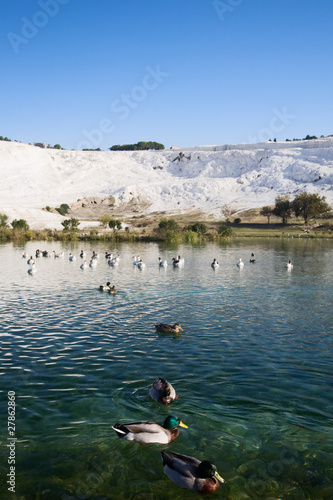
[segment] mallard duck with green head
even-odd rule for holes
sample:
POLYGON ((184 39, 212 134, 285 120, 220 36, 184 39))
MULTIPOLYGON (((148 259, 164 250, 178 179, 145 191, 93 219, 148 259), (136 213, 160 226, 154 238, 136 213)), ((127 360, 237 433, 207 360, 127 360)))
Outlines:
POLYGON ((120 438, 127 440, 140 442, 141 443, 154 443, 167 444, 173 442, 178 437, 179 433, 178 426, 185 428, 189 428, 178 418, 173 416, 168 416, 165 420, 163 426, 153 421, 143 421, 124 424, 117 424, 112 427, 120 438))
POLYGON ((182 332, 183 330, 178 322, 173 325, 166 324, 160 323, 154 325, 157 331, 165 333, 179 333, 180 329, 182 332))
POLYGON ((204 494, 212 493, 219 488, 219 482, 223 483, 224 479, 219 474, 215 465, 209 461, 201 461, 193 457, 173 452, 167 453, 162 451, 163 470, 166 475, 175 483, 181 487, 204 494))
POLYGON ((165 405, 170 404, 173 400, 178 398, 175 390, 171 383, 169 383, 166 379, 162 378, 157 378, 152 385, 149 391, 150 396, 156 401, 160 403, 165 405))

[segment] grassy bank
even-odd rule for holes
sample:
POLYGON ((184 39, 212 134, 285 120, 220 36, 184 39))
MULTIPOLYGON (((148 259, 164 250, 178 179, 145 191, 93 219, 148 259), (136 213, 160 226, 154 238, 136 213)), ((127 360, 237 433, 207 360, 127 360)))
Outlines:
POLYGON ((168 241, 192 243, 239 238, 255 237, 266 238, 288 238, 292 237, 303 238, 333 238, 333 225, 323 220, 310 227, 305 227, 303 223, 299 222, 285 225, 278 223, 253 222, 225 223, 213 221, 192 222, 181 217, 175 217, 168 219, 174 221, 170 228, 160 228, 156 222, 152 224, 148 221, 133 225, 131 229, 111 231, 101 228, 82 231, 69 231, 45 229, 41 230, 21 230, 6 228, 0 228, 0 242, 19 241, 109 241, 113 242, 130 241, 168 241), (221 232, 221 228, 228 228, 221 232))
POLYGON ((244 223, 246 224, 233 225, 233 237, 275 237, 286 238, 290 237, 313 238, 323 238, 321 237, 329 238, 333 237, 333 225, 324 224, 320 224, 308 229, 302 224, 289 224, 285 225, 279 224, 254 224, 244 223))

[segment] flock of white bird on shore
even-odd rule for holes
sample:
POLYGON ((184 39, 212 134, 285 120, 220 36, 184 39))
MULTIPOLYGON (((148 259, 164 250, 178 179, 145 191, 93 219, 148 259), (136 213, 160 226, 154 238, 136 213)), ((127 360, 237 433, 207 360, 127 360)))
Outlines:
MULTIPOLYGON (((46 250, 44 251, 37 249, 34 258, 32 254, 29 258, 27 253, 23 252, 22 257, 27 259, 27 264, 31 266, 28 270, 28 274, 32 275, 37 272, 36 263, 37 258, 42 257, 65 258, 65 252, 57 253, 54 250, 50 252, 46 250)), ((99 256, 94 250, 88 264, 86 257, 86 254, 82 249, 79 256, 83 261, 80 267, 83 270, 89 267, 94 268, 97 264, 99 256)), ((119 264, 120 256, 106 251, 105 254, 105 258, 109 266, 115 267, 119 264)), ((174 267, 183 267, 185 263, 185 258, 178 255, 177 257, 173 257, 170 264, 174 267)), ((141 270, 145 268, 146 265, 143 261, 141 257, 138 255, 133 257, 133 265, 141 270)), ((158 257, 158 266, 165 269, 168 265, 168 261, 158 257)), ((210 265, 214 269, 218 269, 219 264, 215 257, 210 265)), ((239 269, 243 269, 244 265, 243 261, 240 257, 236 264, 239 269)), ((293 265, 290 259, 286 266, 289 271, 293 270, 293 265)), ((68 258, 71 262, 76 260, 76 256, 70 252, 68 258)), ((249 262, 253 264, 256 262, 254 254, 252 252, 249 262)), ((102 290, 102 284, 100 288, 102 290)))

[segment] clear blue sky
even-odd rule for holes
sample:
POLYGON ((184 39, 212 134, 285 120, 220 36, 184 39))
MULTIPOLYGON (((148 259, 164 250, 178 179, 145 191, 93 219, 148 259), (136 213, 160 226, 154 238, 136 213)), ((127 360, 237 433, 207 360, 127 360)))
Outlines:
POLYGON ((254 142, 258 140, 304 138, 307 134, 324 135, 333 134, 332 63, 333 32, 333 0, 94 0, 16 0, 2 2, 0 35, 1 79, 1 120, 0 135, 24 142, 43 142, 53 145, 57 143, 67 149, 87 147, 106 149, 115 144, 134 143, 141 140, 151 140, 163 143, 165 147, 254 142))

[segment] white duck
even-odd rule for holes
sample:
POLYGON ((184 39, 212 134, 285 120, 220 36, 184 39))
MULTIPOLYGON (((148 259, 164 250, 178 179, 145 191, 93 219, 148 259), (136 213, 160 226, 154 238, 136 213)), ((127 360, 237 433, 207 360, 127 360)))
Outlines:
POLYGON ((237 265, 240 269, 244 267, 244 263, 241 258, 240 258, 238 262, 237 261, 237 265))
POLYGON ((108 264, 113 267, 114 267, 118 265, 118 260, 115 258, 111 258, 108 260, 108 264))
POLYGON ((76 260, 76 257, 70 253, 69 257, 69 261, 73 261, 76 260))
POLYGON ((162 260, 159 256, 158 261, 159 259, 159 266, 162 267, 167 267, 167 260, 162 260))
POLYGON ((37 270, 34 263, 33 263, 31 267, 28 269, 28 273, 31 275, 36 273, 37 271, 37 270))
POLYGON ((86 261, 85 259, 84 261, 80 266, 81 269, 85 269, 89 266, 88 265, 86 261))
POLYGON ((35 264, 35 259, 34 261, 33 256, 31 256, 27 261, 27 263, 28 265, 35 264))
POLYGON ((145 267, 145 263, 140 259, 140 260, 137 265, 137 267, 141 270, 145 267))
POLYGON ((212 267, 215 268, 219 267, 219 264, 215 258, 214 258, 213 262, 211 264, 212 267))
POLYGON ((140 257, 139 255, 137 256, 133 256, 133 265, 137 265, 140 261, 140 257))
POLYGON ((293 265, 291 260, 289 260, 289 262, 287 264, 287 268, 290 272, 293 268, 293 265))

